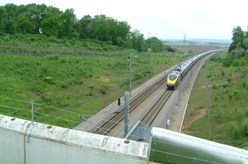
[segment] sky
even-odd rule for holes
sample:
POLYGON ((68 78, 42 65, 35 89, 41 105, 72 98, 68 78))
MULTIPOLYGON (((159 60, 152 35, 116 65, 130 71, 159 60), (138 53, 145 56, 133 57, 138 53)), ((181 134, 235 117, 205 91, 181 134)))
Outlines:
POLYGON ((74 9, 74 13, 77 17, 77 19, 81 19, 84 15, 89 15, 93 17, 96 15, 105 15, 119 21, 126 21, 131 26, 132 30, 137 29, 146 37, 144 38, 155 37, 162 39, 186 39, 212 39, 231 40, 233 27, 241 26, 242 30, 246 31, 248 25, 247 1, 245 0, 165 0, 122 0, 124 1, 116 0, 0 0, 0 6, 3 6, 8 3, 12 3, 18 5, 24 4, 24 5, 32 3, 40 4, 44 3, 48 6, 53 6, 63 11, 67 9, 74 9))

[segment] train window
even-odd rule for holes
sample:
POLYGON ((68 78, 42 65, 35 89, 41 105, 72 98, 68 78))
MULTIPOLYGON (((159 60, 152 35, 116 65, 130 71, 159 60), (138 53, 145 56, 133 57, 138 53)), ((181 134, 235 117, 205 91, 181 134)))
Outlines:
POLYGON ((172 75, 169 75, 169 79, 172 80, 174 80, 178 77, 174 74, 170 74, 172 75))
POLYGON ((175 70, 176 71, 181 72, 180 67, 175 70))

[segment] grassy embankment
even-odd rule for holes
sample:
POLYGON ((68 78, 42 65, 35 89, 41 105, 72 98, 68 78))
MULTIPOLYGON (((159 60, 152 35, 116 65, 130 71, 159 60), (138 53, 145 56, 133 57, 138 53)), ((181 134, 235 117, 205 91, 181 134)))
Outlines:
POLYGON ((222 54, 211 57, 205 64, 201 70, 194 85, 191 95, 186 114, 185 119, 183 132, 195 136, 207 139, 226 144, 243 147, 248 140, 248 103, 247 99, 248 93, 248 57, 238 58, 229 58, 226 54, 222 54), (211 103, 211 112, 207 112, 209 108, 208 107, 211 103), (208 91, 206 87, 207 78, 208 76, 208 91), (208 93, 210 96, 210 102, 208 98, 208 93))
MULTIPOLYGON (((24 41, 7 39, 1 42, 2 51, 0 57, 0 113, 16 117, 27 119, 31 119, 31 106, 29 102, 34 99, 34 121, 53 124, 65 127, 73 127, 88 117, 94 114, 124 94, 124 90, 129 90, 129 50, 118 50, 116 47, 114 51, 95 50, 104 47, 95 43, 86 43, 92 47, 92 51, 87 51, 85 47, 81 48, 71 42, 51 41, 45 37, 46 41, 30 37, 32 38, 25 38, 24 41), (26 101, 21 102, 17 100, 26 101)), ((134 55, 133 60, 132 87, 137 86, 177 62, 178 58, 174 58, 175 55, 168 53, 154 54, 138 54, 134 55)))

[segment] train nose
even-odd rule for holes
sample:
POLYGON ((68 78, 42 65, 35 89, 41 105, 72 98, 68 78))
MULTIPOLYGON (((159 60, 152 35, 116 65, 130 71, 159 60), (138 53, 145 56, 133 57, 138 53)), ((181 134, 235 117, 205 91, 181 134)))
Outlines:
POLYGON ((167 88, 170 89, 174 89, 174 85, 170 84, 167 84, 167 88))

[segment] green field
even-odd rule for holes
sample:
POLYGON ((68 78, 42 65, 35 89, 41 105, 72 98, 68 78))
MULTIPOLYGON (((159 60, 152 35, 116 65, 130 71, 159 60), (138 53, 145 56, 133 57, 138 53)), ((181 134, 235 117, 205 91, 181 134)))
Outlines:
MULTIPOLYGON (((71 128, 75 126, 97 112, 123 95, 125 91, 129 91, 129 68, 130 66, 129 53, 120 53, 114 54, 105 52, 105 55, 8 55, 0 55, 0 113, 16 117, 27 119, 31 120, 31 100, 34 100, 34 120, 38 122, 48 123, 71 128)), ((172 65, 178 61, 178 56, 176 59, 173 54, 167 53, 153 53, 151 54, 133 54, 132 63, 132 87, 134 88, 172 65)))
POLYGON ((247 99, 248 93, 248 57, 236 58, 231 58, 226 54, 222 54, 211 57, 202 68, 198 76, 193 88, 189 102, 184 122, 184 127, 183 132, 192 135, 226 144, 227 144, 239 147, 243 147, 247 144, 248 138, 248 103, 247 99), (208 90, 206 85, 208 81, 208 90))

